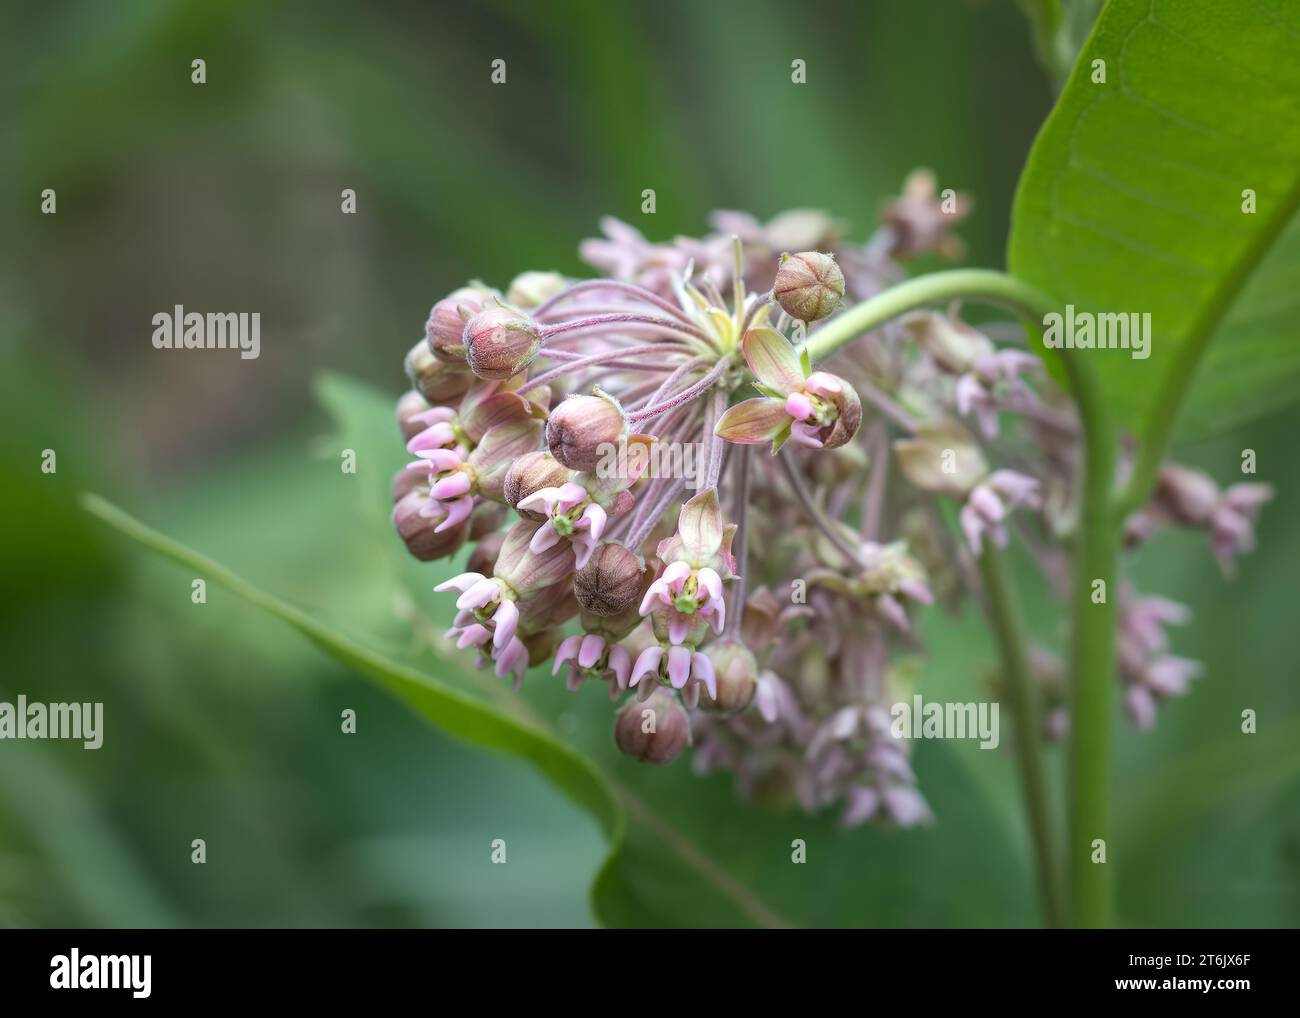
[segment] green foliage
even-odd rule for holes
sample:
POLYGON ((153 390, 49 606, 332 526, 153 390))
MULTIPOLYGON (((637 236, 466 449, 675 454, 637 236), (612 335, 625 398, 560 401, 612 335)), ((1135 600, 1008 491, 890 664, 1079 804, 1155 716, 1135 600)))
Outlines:
POLYGON ((1291 221, 1300 198, 1300 20, 1293 5, 1203 4, 1150 0, 1112 0, 1102 14, 1065 90, 1033 147, 1017 194, 1009 252, 1010 271, 1076 308, 1096 312, 1151 312, 1153 337, 1150 358, 1137 361, 1124 349, 1093 353, 1108 397, 1123 424, 1158 444, 1212 336, 1222 335, 1210 379, 1198 387, 1183 416, 1190 433, 1208 435, 1276 408, 1300 390, 1296 311, 1300 309, 1300 248, 1290 236, 1266 264, 1262 281, 1242 291, 1247 279, 1291 221), (1248 190, 1254 195, 1255 212, 1242 212, 1248 190))

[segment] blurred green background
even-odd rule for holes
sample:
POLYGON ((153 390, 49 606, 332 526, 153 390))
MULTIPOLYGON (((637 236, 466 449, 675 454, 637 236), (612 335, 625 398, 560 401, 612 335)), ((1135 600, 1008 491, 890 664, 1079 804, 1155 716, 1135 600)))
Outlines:
MULTIPOLYGON (((0 458, 6 480, 1 699, 104 701, 105 746, 91 753, 69 743, 0 743, 0 925, 591 925, 588 887, 605 851, 595 824, 526 765, 459 745, 361 682, 290 631, 212 586, 205 606, 190 603, 190 575, 129 544, 78 509, 77 494, 91 489, 366 643, 488 697, 420 636, 446 622, 448 603, 429 591, 453 566, 414 567, 384 520, 388 471, 403 455, 386 407, 357 386, 318 382, 324 372, 357 377, 393 397, 404 387, 400 364, 433 301, 473 276, 500 286, 528 267, 582 273, 576 246, 610 212, 657 239, 703 231, 710 209, 826 208, 868 236, 881 201, 919 164, 978 201, 962 231, 972 265, 1001 266, 1016 176, 1054 94, 1015 3, 945 0, 855 2, 465 3, 85 3, 7 3, 0 20, 4 179, 0 398, 6 410, 0 458), (152 349, 150 317, 174 306, 262 312, 262 357, 152 349), (340 473, 343 447, 358 449, 358 474, 340 473), (358 215, 340 214, 342 188, 356 189, 358 215), (508 865, 490 864, 492 839, 507 840, 508 865), (207 840, 207 865, 190 863, 191 839, 207 840), (642 189, 657 190, 657 214, 640 215, 642 189), (807 85, 790 84, 793 58, 807 60, 807 85), (357 735, 340 733, 339 713, 357 710, 357 735), (507 60, 507 84, 489 83, 490 62, 507 60), (40 214, 42 189, 57 191, 57 215, 40 214), (206 60, 207 84, 190 84, 192 59, 206 60), (57 474, 40 472, 42 450, 57 451, 57 474)), ((1300 708, 1292 641, 1300 498, 1291 414, 1179 455, 1227 480, 1248 446, 1279 493, 1239 579, 1224 583, 1198 537, 1168 536, 1134 563, 1137 586, 1189 602, 1198 621, 1176 636, 1175 651, 1207 662, 1193 694, 1164 709, 1154 735, 1119 731, 1115 845, 1120 921, 1132 925, 1296 925, 1300 914, 1300 708), (1237 734, 1244 707, 1258 711, 1259 735, 1237 734)), ((616 758, 610 706, 595 687, 575 698, 537 675, 529 680, 527 707, 610 771, 632 797, 632 837, 623 864, 627 922, 718 925, 777 918, 802 925, 1027 925, 1039 921, 1010 756, 926 742, 915 763, 940 825, 929 832, 838 831, 834 817, 771 812, 737 802, 727 777, 693 778, 686 759, 655 771, 616 758), (791 839, 808 842, 807 865, 790 864, 791 839)), ((930 618, 926 697, 972 699, 993 656, 978 618, 930 618)), ((1043 643, 1060 642, 1053 608, 1030 590, 1030 616, 1043 643)))

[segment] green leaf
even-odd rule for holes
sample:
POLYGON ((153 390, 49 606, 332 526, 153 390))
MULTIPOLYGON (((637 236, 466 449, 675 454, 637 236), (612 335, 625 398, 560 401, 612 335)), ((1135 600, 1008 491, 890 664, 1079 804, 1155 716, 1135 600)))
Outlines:
POLYGON ((1135 360, 1130 350, 1096 350, 1082 354, 1093 359, 1120 422, 1157 450, 1164 445, 1195 370, 1216 330, 1222 334, 1212 381, 1199 387, 1186 423, 1201 433, 1241 423, 1300 392, 1300 359, 1293 351, 1300 335, 1295 316, 1298 243, 1281 245, 1262 291, 1242 286, 1292 219, 1300 199, 1300 16, 1295 7, 1273 3, 1206 4, 1168 0, 1114 0, 1106 6, 1064 92, 1035 143, 1016 195, 1009 255, 1010 271, 1081 311, 1151 313, 1151 356, 1135 360), (1242 211, 1248 189, 1254 194, 1255 212, 1242 211))
POLYGON ((297 608, 257 588, 215 562, 148 527, 98 496, 84 495, 81 502, 87 511, 145 546, 190 569, 290 625, 331 656, 395 696, 443 730, 469 743, 525 759, 535 766, 565 794, 594 817, 609 840, 609 851, 593 894, 611 882, 625 841, 626 815, 614 789, 590 760, 536 726, 509 716, 433 678, 378 655, 362 645, 327 628, 297 608))

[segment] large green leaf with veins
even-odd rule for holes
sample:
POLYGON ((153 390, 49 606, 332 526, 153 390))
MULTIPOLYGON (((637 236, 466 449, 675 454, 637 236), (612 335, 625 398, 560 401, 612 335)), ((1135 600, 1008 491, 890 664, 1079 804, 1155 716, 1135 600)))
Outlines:
POLYGON ((1288 229, 1300 200, 1300 5, 1291 0, 1113 0, 1106 6, 1028 160, 1016 197, 1009 256, 1010 270, 1082 312, 1150 312, 1152 341, 1149 358, 1136 360, 1128 349, 1089 352, 1120 423, 1151 443, 1162 444, 1181 404, 1180 427, 1188 434, 1204 435, 1238 425, 1293 398, 1300 389, 1300 244, 1288 229), (1185 395, 1210 341, 1218 336, 1211 369, 1185 395))

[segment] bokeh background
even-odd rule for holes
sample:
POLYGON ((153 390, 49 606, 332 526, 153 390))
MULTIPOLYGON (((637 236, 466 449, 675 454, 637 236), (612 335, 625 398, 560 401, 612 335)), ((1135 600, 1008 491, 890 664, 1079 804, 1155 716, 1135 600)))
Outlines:
MULTIPOLYGON (((450 740, 267 617, 211 586, 207 605, 191 604, 189 574, 126 542, 80 510, 77 494, 91 489, 369 645, 488 696, 428 642, 449 607, 428 590, 451 566, 412 571, 383 517, 388 468, 403 456, 382 399, 402 390, 401 362, 433 301, 473 276, 501 286, 527 267, 582 273, 576 246, 610 212, 657 239, 702 231, 710 209, 826 208, 868 236, 881 202, 919 164, 978 201, 962 231, 971 264, 1000 267, 1016 176, 1055 91, 1016 3, 956 0, 466 3, 83 2, 5 3, 0 22, 3 277, 0 281, 0 458, 4 487, 1 699, 104 701, 106 744, 92 753, 69 743, 0 743, 0 925, 591 925, 588 887, 606 849, 596 825, 527 766, 450 740), (150 317, 178 303, 194 309, 262 312, 262 357, 152 349, 150 317), (340 473, 342 447, 359 450, 358 474, 340 473), (507 840, 508 865, 490 864, 491 839, 507 840), (791 59, 807 60, 807 85, 790 84, 791 59), (342 188, 356 189, 358 214, 340 214, 342 188), (342 709, 358 711, 357 735, 340 734, 342 709), (207 840, 207 865, 190 863, 191 839, 207 840), (57 190, 57 214, 40 214, 42 189, 57 190), (657 214, 639 213, 645 187, 657 190, 657 214), (206 60, 207 84, 190 84, 192 59, 206 60), (488 81, 495 58, 507 60, 507 84, 488 81), (57 474, 40 472, 42 450, 57 451, 57 474)), ((1293 647, 1300 494, 1292 413, 1178 454, 1228 479, 1248 446, 1279 493, 1260 526, 1261 550, 1226 584, 1198 537, 1164 537, 1133 565, 1137 585, 1190 603, 1197 622, 1177 635, 1176 651, 1207 662, 1193 694, 1166 708, 1151 736, 1119 728, 1114 845, 1121 922, 1131 925, 1295 925, 1300 918, 1300 700, 1293 647), (1259 734, 1239 734, 1241 709, 1258 711, 1259 734)), ((1039 921, 1010 755, 922 743, 915 763, 940 824, 927 832, 838 831, 834 819, 740 804, 725 776, 694 779, 686 761, 655 771, 616 758, 604 694, 531 678, 527 708, 611 772, 633 801, 626 922, 725 925, 773 915, 798 925, 1027 925, 1039 921), (791 839, 808 842, 808 863, 790 864, 791 839)), ((920 688, 928 698, 978 699, 993 655, 978 618, 929 619, 930 654, 920 688)), ((1060 643, 1058 615, 1032 587, 1025 596, 1038 639, 1060 643)))

